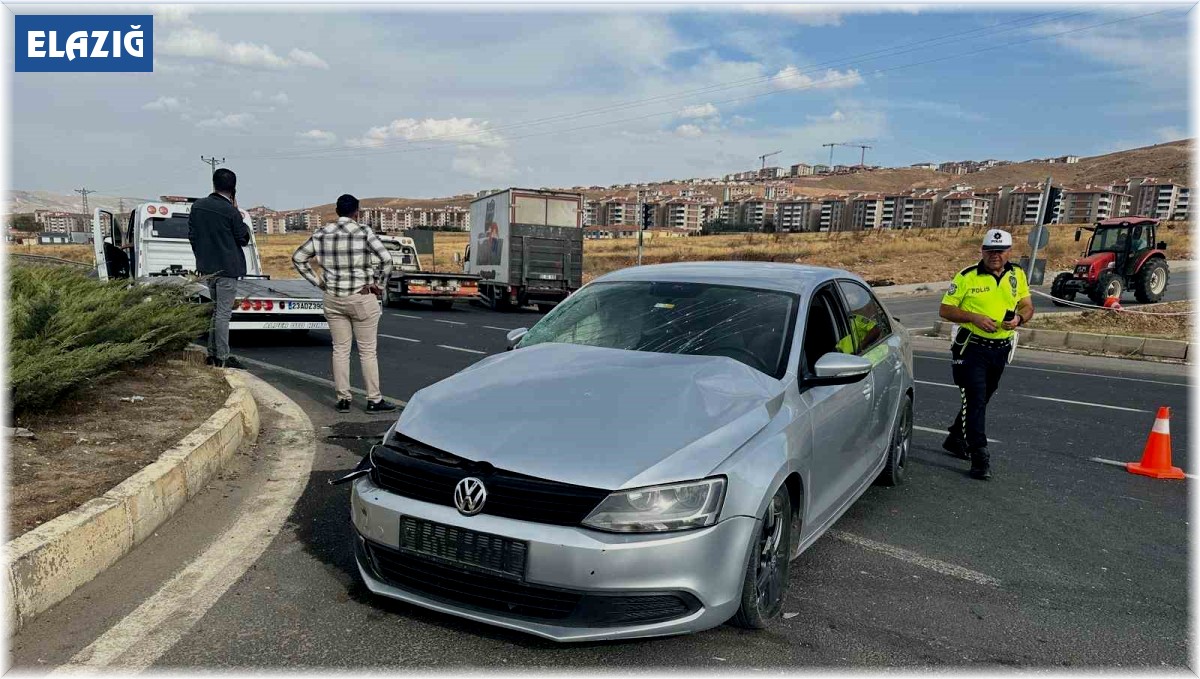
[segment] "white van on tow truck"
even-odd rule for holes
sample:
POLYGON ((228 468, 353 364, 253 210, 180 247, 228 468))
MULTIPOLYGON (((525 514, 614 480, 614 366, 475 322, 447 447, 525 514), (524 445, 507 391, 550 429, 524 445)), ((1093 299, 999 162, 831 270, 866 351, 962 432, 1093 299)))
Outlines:
MULTIPOLYGON (((123 219, 103 209, 96 209, 93 218, 93 232, 97 276, 102 280, 127 278, 143 284, 189 284, 198 298, 210 303, 211 296, 207 286, 196 279, 196 263, 188 236, 188 218, 194 198, 162 196, 160 201, 137 204, 123 219), (102 235, 105 214, 112 225, 112 235, 108 239, 102 235)), ((233 314, 230 325, 230 330, 278 330, 303 331, 329 328, 323 313, 323 293, 305 280, 272 280, 264 274, 252 226, 247 211, 239 210, 250 232, 250 243, 242 248, 246 263, 246 277, 238 280, 233 314)))

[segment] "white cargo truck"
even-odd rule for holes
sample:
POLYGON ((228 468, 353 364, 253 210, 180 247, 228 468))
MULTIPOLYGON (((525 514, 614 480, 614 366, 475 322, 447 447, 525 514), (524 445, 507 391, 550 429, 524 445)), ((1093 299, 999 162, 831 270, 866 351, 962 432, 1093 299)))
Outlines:
MULTIPOLYGON (((160 200, 136 205, 127 215, 119 216, 102 209, 95 209, 93 222, 96 274, 101 280, 128 278, 139 283, 188 285, 200 301, 211 302, 208 286, 195 282, 195 259, 188 236, 188 218, 194 198, 163 195, 160 200), (105 222, 111 224, 111 237, 102 236, 105 222)), ((246 277, 238 280, 230 330, 285 330, 302 332, 314 329, 328 330, 328 324, 323 313, 323 292, 305 280, 272 280, 263 273, 254 233, 247 212, 241 209, 241 214, 250 231, 251 241, 242 249, 246 262, 246 277)))
POLYGON ((492 308, 500 310, 535 305, 544 313, 582 286, 583 256, 583 196, 577 193, 511 188, 473 200, 470 207, 470 240, 464 253, 464 273, 478 276, 479 299, 492 308))
POLYGON ((450 273, 424 270, 414 240, 409 237, 401 237, 379 234, 379 238, 392 255, 393 269, 383 291, 382 301, 385 306, 395 306, 403 302, 427 300, 437 309, 451 309, 455 300, 471 300, 476 298, 478 277, 462 273, 450 273))

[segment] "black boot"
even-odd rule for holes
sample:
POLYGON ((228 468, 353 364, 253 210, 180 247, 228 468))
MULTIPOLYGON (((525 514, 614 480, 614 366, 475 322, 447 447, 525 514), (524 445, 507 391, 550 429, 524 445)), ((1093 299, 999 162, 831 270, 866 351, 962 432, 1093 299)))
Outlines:
POLYGON ((981 480, 987 480, 991 478, 990 467, 990 458, 988 450, 985 448, 970 451, 971 467, 969 472, 969 476, 974 479, 981 480))
POLYGON ((942 447, 953 457, 964 460, 969 460, 970 458, 966 441, 963 437, 950 433, 944 441, 942 447))

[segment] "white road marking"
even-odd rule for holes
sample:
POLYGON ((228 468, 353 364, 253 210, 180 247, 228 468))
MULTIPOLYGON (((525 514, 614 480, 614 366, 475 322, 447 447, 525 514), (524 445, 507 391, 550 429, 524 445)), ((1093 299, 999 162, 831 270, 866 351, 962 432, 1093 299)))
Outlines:
POLYGON ((439 347, 457 351, 475 354, 486 354, 487 352, 452 346, 450 345, 436 345, 439 347))
POLYGON ((274 410, 280 419, 273 433, 279 444, 280 455, 267 475, 267 480, 226 532, 214 540, 207 549, 138 607, 54 672, 61 673, 115 669, 132 674, 146 670, 186 634, 262 554, 281 529, 308 481, 316 449, 313 425, 301 409, 275 388, 263 383, 255 383, 250 387, 259 406, 274 410))
MULTIPOLYGON (((1093 457, 1088 459, 1094 462, 1119 467, 1123 469, 1126 468, 1127 463, 1097 457, 1093 457)), ((1200 478, 1196 475, 1184 473, 1186 477, 1192 479, 1200 478)))
MULTIPOLYGON (((919 431, 930 433, 946 435, 948 430, 913 425, 913 429, 919 431)), ((991 438, 987 438, 988 443, 1000 443, 1000 441, 991 438)))
MULTIPOLYGON (((1017 395, 1020 397, 1055 402, 1077 405, 1140 413, 1148 413, 1152 411, 1125 407, 1064 399, 1052 397, 1029 395, 1017 395)), ((915 383, 924 385, 945 387, 958 389, 957 385, 919 380, 914 380, 915 383)))
POLYGON ((409 338, 387 334, 379 333, 377 336, 391 339, 404 341, 418 343, 422 340, 409 338))
MULTIPOLYGON (((312 375, 255 359, 238 357, 244 363, 283 374, 312 383, 333 389, 337 388, 334 382, 312 375)), ((405 406, 407 401, 384 395, 386 399, 395 403, 400 406, 405 406)), ((351 392, 363 396, 367 395, 365 391, 355 387, 351 387, 351 392)))
POLYGON ((923 556, 914 552, 839 530, 830 530, 828 534, 836 539, 887 555, 893 558, 943 574, 983 585, 998 587, 1002 584, 999 580, 991 576, 964 567, 923 556))
POLYGON ((453 321, 440 319, 433 319, 437 322, 448 324, 459 325, 466 325, 466 323, 464 322, 453 321))
POLYGON ((391 315, 398 317, 419 320, 423 317, 412 315, 402 314, 398 313, 392 313, 391 315))
POLYGON ((490 326, 484 325, 483 328, 504 331, 509 331, 514 330, 511 328, 505 328, 493 326, 490 326))
POLYGON ((1095 407, 1129 412, 1148 413, 1151 411, 1146 410, 1103 404, 1070 400, 1058 398, 1041 396, 1029 396, 1027 397, 1040 400, 1095 407))
MULTIPOLYGON (((1189 387, 1187 383, 1170 382, 1137 378, 1117 376, 1105 374, 1090 373, 1033 367, 1014 364, 1009 364, 1005 370, 1026 370, 1098 378, 1106 380, 1118 380, 1170 386, 1189 387)), ((914 353, 914 358, 947 362, 952 359, 939 356, 933 356, 914 353)))

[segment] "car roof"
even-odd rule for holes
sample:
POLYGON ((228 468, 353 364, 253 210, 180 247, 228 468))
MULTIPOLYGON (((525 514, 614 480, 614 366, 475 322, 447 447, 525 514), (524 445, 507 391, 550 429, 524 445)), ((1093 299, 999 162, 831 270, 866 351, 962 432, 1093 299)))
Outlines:
POLYGON ((661 281, 702 283, 774 290, 806 295, 826 281, 841 278, 848 278, 866 284, 859 276, 843 270, 809 265, 763 262, 686 262, 629 267, 603 275, 592 282, 639 281, 661 281))

